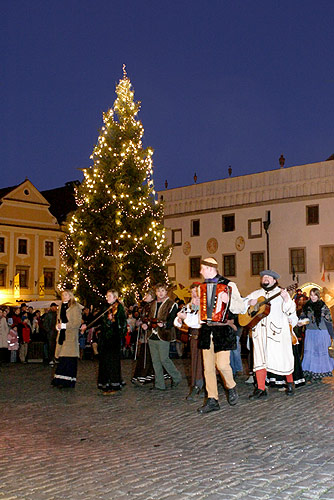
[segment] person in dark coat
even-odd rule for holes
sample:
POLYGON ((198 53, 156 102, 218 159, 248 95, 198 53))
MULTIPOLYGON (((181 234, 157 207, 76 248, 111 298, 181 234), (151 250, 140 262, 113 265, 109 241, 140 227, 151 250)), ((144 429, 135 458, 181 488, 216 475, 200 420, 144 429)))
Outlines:
POLYGON ((121 338, 125 335, 127 328, 126 316, 123 305, 118 299, 118 291, 109 289, 105 296, 110 307, 110 311, 103 316, 98 327, 98 346, 97 346, 99 357, 98 382, 98 388, 102 391, 103 395, 110 395, 115 394, 122 389, 121 364, 121 338))

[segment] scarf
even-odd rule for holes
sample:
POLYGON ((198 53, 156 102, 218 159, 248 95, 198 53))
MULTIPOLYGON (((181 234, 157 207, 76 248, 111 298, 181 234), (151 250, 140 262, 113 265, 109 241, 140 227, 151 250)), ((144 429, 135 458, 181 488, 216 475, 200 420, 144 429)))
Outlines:
POLYGON ((303 312, 307 315, 309 314, 307 313, 313 314, 316 323, 318 328, 321 320, 321 315, 322 307, 324 306, 324 302, 320 299, 315 302, 313 302, 310 300, 307 301, 303 308, 303 312))
MULTIPOLYGON (((61 304, 60 317, 61 323, 66 324, 68 321, 67 317, 66 312, 69 306, 68 301, 66 304, 65 302, 61 304)), ((61 329, 59 334, 58 343, 60 345, 62 345, 65 340, 66 336, 65 334, 66 332, 66 327, 61 329)))

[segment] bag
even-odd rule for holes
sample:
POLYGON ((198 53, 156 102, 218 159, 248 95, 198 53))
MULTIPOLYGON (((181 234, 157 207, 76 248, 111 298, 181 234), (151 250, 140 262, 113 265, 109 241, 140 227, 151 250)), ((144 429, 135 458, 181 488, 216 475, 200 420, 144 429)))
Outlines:
POLYGON ((331 342, 331 346, 328 347, 328 352, 330 357, 334 359, 334 340, 332 337, 331 342))

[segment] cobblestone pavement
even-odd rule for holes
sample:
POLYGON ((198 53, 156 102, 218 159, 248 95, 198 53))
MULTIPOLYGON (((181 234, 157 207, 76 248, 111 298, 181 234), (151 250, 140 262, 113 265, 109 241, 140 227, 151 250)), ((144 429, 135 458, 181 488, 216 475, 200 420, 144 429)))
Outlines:
POLYGON ((25 499, 29 500, 130 499, 138 500, 239 499, 303 499, 334 500, 334 378, 317 385, 309 385, 296 391, 295 397, 291 398, 273 388, 267 401, 248 402, 248 395, 252 389, 244 383, 245 377, 238 378, 239 402, 236 407, 229 407, 222 387, 220 391, 221 410, 207 415, 200 415, 195 411, 202 401, 190 403, 185 400, 188 390, 186 377, 189 369, 189 360, 176 360, 176 364, 185 377, 179 386, 164 393, 150 391, 149 387, 137 388, 130 383, 133 361, 123 360, 123 375, 127 383, 121 394, 106 397, 99 395, 96 386, 96 361, 80 361, 77 387, 73 390, 59 390, 50 386, 51 368, 38 364, 16 365, 2 364, 0 375, 1 422, 0 427, 0 500, 25 499))

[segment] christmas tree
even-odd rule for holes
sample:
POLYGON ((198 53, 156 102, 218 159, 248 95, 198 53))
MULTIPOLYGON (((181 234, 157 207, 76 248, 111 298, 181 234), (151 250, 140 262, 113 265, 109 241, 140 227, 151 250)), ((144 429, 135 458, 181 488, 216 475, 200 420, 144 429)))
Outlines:
POLYGON ((169 282, 165 265, 170 255, 170 250, 165 243, 165 234, 163 224, 163 206, 156 201, 152 175, 153 175, 152 148, 143 148, 142 140, 144 132, 142 124, 137 118, 141 102, 135 102, 131 83, 123 66, 123 76, 116 88, 117 97, 112 108, 103 115, 103 126, 92 155, 93 166, 83 170, 84 179, 76 193, 77 208, 66 225, 64 240, 61 244, 62 265, 60 287, 65 288, 72 288, 83 303, 90 304, 99 304, 109 288, 117 289, 124 299, 130 301, 139 293, 158 281, 169 282))

